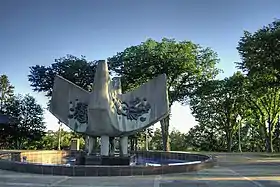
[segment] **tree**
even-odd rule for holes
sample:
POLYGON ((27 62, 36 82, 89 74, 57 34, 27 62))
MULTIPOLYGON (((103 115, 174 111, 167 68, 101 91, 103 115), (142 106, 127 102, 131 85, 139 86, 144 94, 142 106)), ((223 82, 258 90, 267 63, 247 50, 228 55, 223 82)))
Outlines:
POLYGON ((4 114, 0 114, 0 148, 3 149, 7 149, 11 148, 15 139, 15 135, 17 132, 17 125, 15 120, 11 118, 11 116, 4 114))
POLYGON ((6 103, 7 101, 7 100, 13 96, 14 92, 14 86, 11 85, 9 80, 7 76, 5 75, 1 75, 0 78, 0 112, 3 112, 4 108, 5 101, 6 103))
MULTIPOLYGON (((159 42, 149 39, 139 45, 126 48, 123 52, 118 53, 112 57, 108 59, 108 64, 111 72, 121 77, 123 91, 128 91, 144 83, 160 74, 166 73, 168 79, 167 83, 168 87, 168 94, 170 103, 170 107, 175 101, 185 102, 187 96, 191 93, 194 88, 204 81, 215 78, 219 71, 215 66, 218 62, 217 55, 211 49, 202 47, 189 41, 185 41, 177 42, 172 39, 168 39, 164 38, 159 42)), ((170 117, 169 115, 161 121, 161 125, 163 144, 164 150, 170 150, 169 143, 169 121, 170 117)))
MULTIPOLYGON (((40 141, 35 142, 35 146, 31 148, 35 149, 54 150, 58 150, 59 140, 58 141, 60 132, 58 131, 54 131, 51 130, 47 131, 40 141)), ((84 140, 81 134, 78 134, 72 131, 67 131, 61 130, 61 148, 64 149, 69 149, 71 144, 71 140, 74 138, 79 138, 80 148, 84 148, 85 144, 84 140)))
POLYGON ((40 141, 38 141, 36 148, 37 149, 45 150, 43 149, 50 150, 55 150, 53 149, 57 150, 58 148, 58 135, 59 131, 58 133, 50 130, 48 130, 45 134, 40 141))
POLYGON ((204 126, 213 127, 217 126, 219 130, 222 130, 225 134, 226 139, 227 143, 227 150, 230 152, 232 148, 232 140, 234 135, 238 129, 239 123, 237 123, 237 116, 240 115, 243 119, 246 112, 246 108, 244 108, 244 104, 243 83, 243 76, 240 72, 236 72, 232 77, 226 78, 222 80, 211 80, 206 82, 196 89, 193 93, 190 100, 190 104, 192 113, 198 122, 204 126))
POLYGON ((237 63, 237 67, 247 73, 248 78, 251 85, 251 88, 249 96, 247 100, 251 105, 252 109, 256 111, 258 122, 262 130, 262 134, 266 141, 266 150, 273 153, 273 136, 279 113, 279 109, 278 98, 280 82, 280 51, 279 47, 280 43, 280 20, 276 20, 253 33, 246 31, 245 30, 244 35, 240 40, 237 49, 241 57, 242 61, 237 63))
MULTIPOLYGON (((209 81, 196 89, 190 100, 192 112, 196 119, 199 123, 199 127, 192 129, 192 134, 195 135, 196 133, 201 134, 205 133, 208 128, 219 134, 224 134, 228 151, 236 150, 238 146, 239 140, 236 138, 240 135, 244 149, 252 151, 257 149, 261 151, 265 150, 269 152, 273 152, 273 142, 275 142, 274 136, 280 113, 280 101, 279 99, 280 89, 276 87, 264 88, 256 88, 255 83, 250 77, 244 76, 239 72, 237 72, 231 77, 220 80, 209 81), (237 121, 237 115, 241 115, 241 123, 237 121), (240 127, 241 134, 238 134, 237 132, 240 127)), ((201 143, 210 142, 210 140, 200 138, 201 142, 193 147, 200 147, 207 150, 207 148, 201 143)), ((214 134, 209 131, 207 136, 211 136, 214 134)))
POLYGON ((273 86, 279 86, 280 82, 280 47, 279 49, 280 41, 280 20, 276 20, 253 33, 247 32, 249 31, 244 31, 244 35, 239 41, 237 49, 241 57, 242 61, 237 63, 237 67, 247 73, 249 77, 254 79, 254 82, 260 85, 267 87, 268 85, 273 86))
POLYGON ((247 95, 246 99, 250 105, 249 105, 252 110, 253 110, 257 120, 256 121, 261 131, 262 135, 265 140, 265 146, 267 151, 269 152, 273 152, 273 136, 276 125, 277 125, 280 113, 280 89, 275 87, 273 88, 268 88, 266 92, 267 93, 260 93, 256 92, 256 90, 247 95))
POLYGON ((70 55, 66 55, 68 56, 57 59, 56 58, 54 63, 47 67, 38 65, 30 67, 30 74, 28 75, 28 79, 34 91, 39 92, 45 92, 46 96, 50 97, 52 93, 53 83, 54 85, 54 79, 56 75, 59 75, 79 86, 84 89, 90 91, 92 84, 94 80, 94 76, 96 67, 96 61, 90 62, 87 61, 84 56, 80 58, 70 55))
POLYGON ((130 141, 130 145, 131 151, 134 151, 138 149, 138 148, 142 149, 146 148, 144 149, 148 150, 150 146, 149 145, 148 143, 150 138, 151 138, 153 133, 153 129, 150 127, 151 128, 144 129, 141 131, 137 132, 137 133, 132 135, 128 137, 130 141))
POLYGON ((41 106, 36 102, 35 98, 29 95, 24 95, 26 96, 17 95, 19 96, 15 96, 9 101, 11 102, 6 103, 6 109, 7 113, 17 119, 18 122, 17 127, 17 132, 14 137, 17 141, 16 143, 17 143, 16 147, 19 148, 26 148, 33 143, 41 139, 44 134, 45 126, 43 120, 44 120, 43 115, 43 110, 41 106))
POLYGON ((163 148, 162 136, 161 131, 160 129, 156 128, 153 134, 151 142, 151 146, 153 150, 162 150, 163 148))
POLYGON ((4 147, 6 148, 11 145, 11 144, 13 141, 13 136, 16 131, 14 120, 10 119, 10 115, 6 113, 6 104, 14 94, 14 88, 11 84, 7 76, 5 75, 1 75, 0 78, 0 116, 4 118, 5 117, 7 118, 10 123, 8 124, 0 124, 0 147, 4 147))
POLYGON ((186 134, 180 132, 179 130, 173 129, 170 133, 170 147, 172 151, 187 151, 188 147, 187 141, 186 138, 186 134))
POLYGON ((190 129, 186 136, 186 142, 188 142, 188 144, 189 148, 195 151, 225 151, 226 149, 226 142, 224 141, 225 137, 225 133, 220 129, 213 124, 209 124, 199 123, 199 124, 195 126, 190 129))

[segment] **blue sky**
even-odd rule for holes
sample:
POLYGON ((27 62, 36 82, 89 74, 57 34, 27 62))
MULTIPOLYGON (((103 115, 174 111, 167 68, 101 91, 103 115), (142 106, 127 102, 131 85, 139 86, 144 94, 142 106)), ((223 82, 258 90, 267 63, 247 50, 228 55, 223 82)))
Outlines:
MULTIPOLYGON (((172 1, 162 0, 133 0, 78 0, 50 0, 46 1, 32 0, 0 0, 0 74, 7 74, 11 82, 16 88, 16 93, 31 93, 44 107, 47 100, 43 94, 34 93, 29 85, 27 78, 30 66, 37 65, 50 65, 54 59, 70 54, 79 56, 84 54, 88 60, 104 59, 117 53, 132 45, 136 45, 148 38, 159 40, 164 37, 180 40, 190 40, 205 47, 210 47, 218 53, 221 63, 217 66, 225 72, 219 77, 230 76, 236 70, 233 62, 240 60, 236 48, 239 39, 245 29, 252 32, 280 17, 280 0, 235 0, 231 1, 221 0, 176 0, 172 1)), ((188 107, 175 104, 172 110, 171 126, 186 132, 195 123, 188 107)), ((53 129, 58 129, 57 120, 46 111, 45 115, 48 128, 53 129)))

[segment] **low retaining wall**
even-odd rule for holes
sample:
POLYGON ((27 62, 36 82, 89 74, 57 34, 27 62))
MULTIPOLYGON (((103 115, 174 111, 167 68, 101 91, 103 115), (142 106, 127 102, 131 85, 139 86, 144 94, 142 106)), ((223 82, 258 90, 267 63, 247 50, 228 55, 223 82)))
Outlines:
POLYGON ((25 151, 21 151, 20 157, 22 162, 23 158, 24 157, 28 158, 25 160, 29 163, 36 163, 53 164, 64 164, 63 159, 70 154, 69 153, 68 151, 46 150, 34 151, 27 151, 23 150, 25 151))
MULTIPOLYGON (((26 173, 45 174, 55 175, 74 176, 122 176, 145 175, 156 175, 172 173, 181 173, 195 171, 215 166, 215 160, 210 156, 202 155, 198 154, 171 152, 162 152, 146 151, 144 152, 136 152, 136 154, 143 155, 147 156, 151 158, 160 158, 177 159, 189 161, 201 161, 201 163, 197 163, 181 165, 173 165, 151 166, 108 166, 86 165, 63 166, 57 165, 40 165, 29 163, 25 163, 17 161, 0 159, 0 169, 8 170, 26 173)), ((18 152, 0 153, 1 154, 11 154, 11 158, 13 154, 18 154, 18 152)), ((22 155, 27 155, 27 152, 22 151, 22 155)), ((63 153, 58 153, 58 155, 63 155, 63 153)), ((44 152, 39 153, 36 155, 40 155, 44 152)), ((64 153, 67 154, 67 152, 64 153)))

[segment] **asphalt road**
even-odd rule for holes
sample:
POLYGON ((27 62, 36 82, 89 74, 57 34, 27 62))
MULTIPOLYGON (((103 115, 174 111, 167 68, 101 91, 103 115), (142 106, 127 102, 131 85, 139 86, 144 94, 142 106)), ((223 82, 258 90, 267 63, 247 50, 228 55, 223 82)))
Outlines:
POLYGON ((44 187, 48 186, 59 187, 133 187, 212 187, 280 187, 280 157, 274 158, 265 157, 255 154, 248 153, 244 154, 217 154, 218 164, 213 168, 190 173, 155 176, 143 176, 121 177, 67 177, 43 175, 27 174, 18 173, 0 170, 0 187, 44 187))

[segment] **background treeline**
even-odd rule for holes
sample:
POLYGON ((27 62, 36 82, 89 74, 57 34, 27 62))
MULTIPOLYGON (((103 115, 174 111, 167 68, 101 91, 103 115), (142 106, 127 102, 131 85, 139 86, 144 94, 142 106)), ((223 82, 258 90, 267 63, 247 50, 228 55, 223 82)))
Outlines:
MULTIPOLYGON (((231 76, 223 79, 216 79, 221 70, 216 67, 219 62, 217 54, 211 49, 189 41, 177 41, 165 38, 160 41, 149 39, 138 45, 129 47, 113 56, 107 59, 110 72, 113 75, 121 76, 123 93, 128 91, 163 73, 167 75, 168 79, 167 83, 170 106, 176 102, 189 105, 198 124, 185 134, 175 130, 170 132, 169 125, 170 115, 160 121, 161 127, 153 132, 145 131, 130 137, 132 147, 169 150, 225 151, 265 151, 269 152, 280 151, 280 99, 280 20, 275 21, 252 33, 246 31, 236 46, 241 58, 241 62, 227 62, 235 63, 238 71, 231 76)), ((8 84, 1 81, 1 113, 13 115, 18 120, 17 130, 13 129, 17 134, 8 133, 0 139, 3 141, 2 146, 10 146, 24 148, 45 148, 52 143, 41 143, 49 137, 54 142, 52 148, 56 149, 57 141, 54 134, 52 139, 50 133, 42 133, 45 127, 42 121, 42 110, 31 96, 14 96, 7 88, 8 84), (28 107, 31 102, 34 103, 28 107)), ((78 57, 68 55, 56 60, 48 66, 42 66, 38 65, 30 67, 30 72, 28 79, 34 91, 43 92, 50 98, 55 75, 60 75, 83 88, 87 90, 95 89, 91 85, 96 66, 96 61, 88 61, 84 56, 78 57)), ((67 132, 64 136, 78 136, 67 132)))

